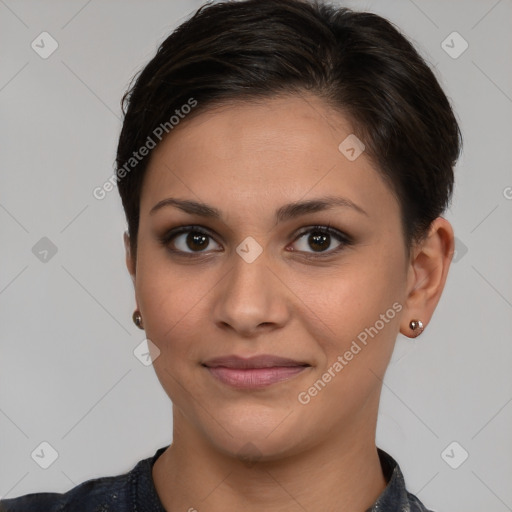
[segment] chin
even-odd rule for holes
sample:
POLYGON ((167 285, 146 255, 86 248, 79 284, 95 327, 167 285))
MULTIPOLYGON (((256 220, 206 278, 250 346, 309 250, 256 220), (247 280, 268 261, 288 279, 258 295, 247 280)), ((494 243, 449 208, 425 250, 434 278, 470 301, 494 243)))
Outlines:
POLYGON ((221 443, 216 445, 217 449, 232 458, 238 459, 246 465, 250 466, 259 462, 263 462, 277 460, 292 454, 297 448, 292 439, 288 435, 285 444, 284 439, 275 439, 271 441, 263 437, 256 439, 247 436, 232 439, 227 443, 221 443))
POLYGON ((224 429, 209 430, 209 439, 214 448, 228 456, 252 464, 258 462, 275 460, 290 455, 300 450, 301 440, 300 430, 297 425, 293 425, 282 420, 289 414, 285 413, 278 418, 273 416, 272 421, 265 421, 255 416, 245 415, 244 420, 240 419, 234 423, 223 422, 224 429))

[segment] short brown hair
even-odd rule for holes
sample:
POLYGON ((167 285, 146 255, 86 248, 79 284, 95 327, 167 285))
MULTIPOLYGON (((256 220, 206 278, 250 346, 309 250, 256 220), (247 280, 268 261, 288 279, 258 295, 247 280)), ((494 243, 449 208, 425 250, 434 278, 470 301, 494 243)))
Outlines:
POLYGON ((141 189, 150 154, 140 161, 131 172, 118 174, 137 149, 141 147, 157 127, 166 123, 174 112, 193 98, 196 103, 193 116, 218 103, 304 92, 310 92, 325 100, 326 104, 348 116, 355 134, 365 143, 365 152, 374 162, 400 203, 406 247, 426 234, 431 223, 449 204, 454 183, 453 167, 459 155, 462 141, 459 127, 449 102, 432 71, 407 39, 388 21, 378 15, 307 0, 243 0, 218 2, 204 5, 188 20, 179 26, 160 46, 155 56, 143 69, 123 98, 124 120, 117 151, 118 186, 126 216, 133 254, 136 255, 141 189))

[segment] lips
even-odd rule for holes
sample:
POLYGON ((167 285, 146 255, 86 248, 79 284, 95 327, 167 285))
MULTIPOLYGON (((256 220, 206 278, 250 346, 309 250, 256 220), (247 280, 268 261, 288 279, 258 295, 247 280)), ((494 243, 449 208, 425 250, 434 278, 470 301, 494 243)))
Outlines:
POLYGON ((307 363, 271 355, 264 355, 254 356, 247 358, 233 355, 231 356, 225 356, 207 360, 204 365, 211 368, 221 366, 229 368, 237 368, 241 369, 256 368, 284 367, 301 366, 311 366, 307 363))
POLYGON ((232 387, 251 389, 264 387, 287 380, 304 371, 312 365, 305 362, 271 355, 262 355, 245 358, 232 355, 210 359, 203 363, 213 377, 232 387))

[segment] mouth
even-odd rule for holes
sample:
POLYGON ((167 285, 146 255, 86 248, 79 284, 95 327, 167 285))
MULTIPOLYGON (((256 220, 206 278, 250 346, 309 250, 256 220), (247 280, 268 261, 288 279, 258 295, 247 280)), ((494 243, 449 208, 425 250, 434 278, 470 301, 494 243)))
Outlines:
POLYGON ((309 363, 281 357, 268 355, 261 355, 247 358, 243 358, 238 356, 227 356, 211 359, 201 364, 210 372, 213 377, 229 386, 237 388, 254 389, 266 387, 289 379, 311 367, 309 363))

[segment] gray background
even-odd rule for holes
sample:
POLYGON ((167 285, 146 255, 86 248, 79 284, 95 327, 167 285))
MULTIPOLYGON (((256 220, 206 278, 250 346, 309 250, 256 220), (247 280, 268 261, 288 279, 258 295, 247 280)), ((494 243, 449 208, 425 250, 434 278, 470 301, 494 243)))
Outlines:
MULTIPOLYGON (((117 189, 100 202, 91 193, 112 174, 115 149, 120 128, 120 99, 134 73, 152 57, 159 43, 201 3, 197 1, 29 1, 0 0, 0 65, 1 142, 0 213, 1 239, 0 288, 0 496, 11 497, 38 491, 63 492, 86 479, 122 473, 172 440, 171 405, 150 366, 144 366, 132 353, 145 336, 130 322, 134 304, 132 284, 125 268, 122 235, 126 226, 117 189), (49 32, 60 46, 51 56, 43 60, 30 46, 43 30, 49 32), (42 469, 30 455, 45 440, 60 454, 48 469, 42 469), (43 236, 49 238, 58 251, 42 262, 32 251, 43 236)), ((436 512, 512 511, 512 377, 512 314, 511 225, 512 193, 511 154, 512 67, 510 63, 512 4, 511 0, 465 1, 348 1, 346 5, 377 12, 395 22, 415 42, 435 71, 458 113, 465 140, 465 150, 456 170, 457 184, 452 207, 446 215, 454 227, 459 244, 442 299, 426 332, 414 342, 400 336, 384 384, 377 436, 378 444, 399 460, 409 489, 436 512), (470 44, 467 50, 455 60, 440 45, 455 30, 470 44), (455 470, 441 456, 453 440, 459 444, 449 454, 452 464, 460 461, 463 448, 470 456, 455 470)), ((460 39, 448 44, 460 50, 460 39)))

